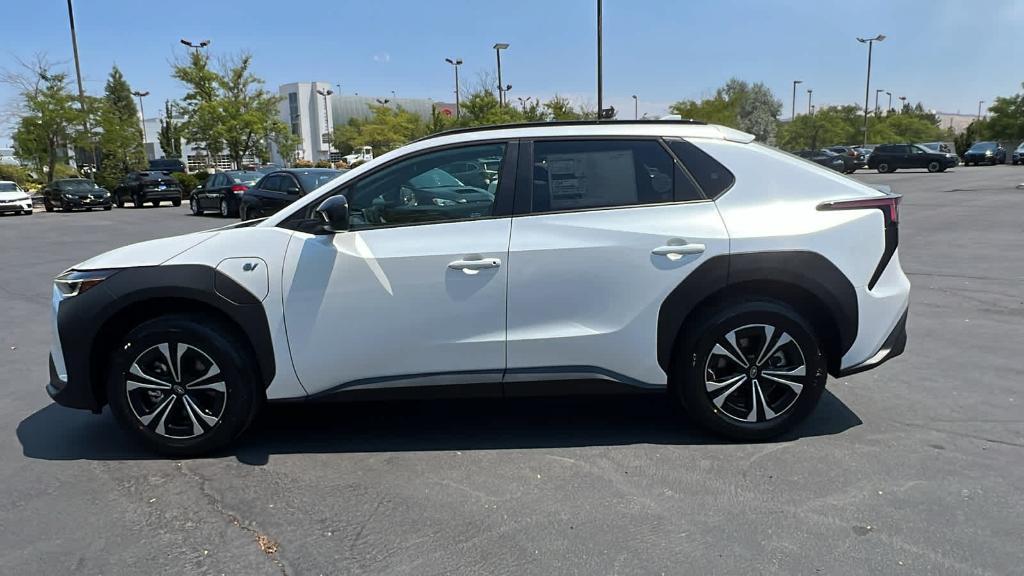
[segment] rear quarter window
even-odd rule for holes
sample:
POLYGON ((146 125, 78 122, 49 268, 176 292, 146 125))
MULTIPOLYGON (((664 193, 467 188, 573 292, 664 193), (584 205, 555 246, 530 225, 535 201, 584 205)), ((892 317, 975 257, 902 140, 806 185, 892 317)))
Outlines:
POLYGON ((693 144, 685 140, 675 140, 668 142, 672 151, 704 192, 705 196, 709 198, 715 198, 727 191, 735 183, 735 177, 731 171, 711 156, 693 144))

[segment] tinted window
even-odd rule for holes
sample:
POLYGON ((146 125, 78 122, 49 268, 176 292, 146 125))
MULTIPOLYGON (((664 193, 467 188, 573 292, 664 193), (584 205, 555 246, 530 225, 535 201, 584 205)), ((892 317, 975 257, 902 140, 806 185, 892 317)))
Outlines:
POLYGON ((296 174, 303 187, 307 192, 315 189, 332 180, 344 172, 340 170, 322 170, 314 172, 304 172, 296 174))
POLYGON ((890 154, 903 153, 905 148, 904 146, 894 145, 883 145, 876 148, 876 152, 884 154, 890 154))
POLYGON ((492 215, 496 190, 499 186, 500 162, 492 179, 486 182, 486 188, 465 184, 444 171, 443 167, 456 162, 476 162, 479 158, 504 157, 505 144, 489 144, 451 149, 424 154, 400 161, 366 177, 344 192, 349 200, 353 229, 402 224, 440 222, 452 220, 483 218, 492 215))
POLYGON ((15 192, 20 190, 14 183, 8 182, 0 182, 0 192, 15 192))
POLYGON ((671 202, 675 200, 677 181, 683 196, 693 193, 693 185, 681 172, 659 142, 651 140, 581 140, 577 141, 539 141, 534 144, 533 193, 533 212, 544 212, 671 202))
POLYGON ((276 174, 265 177, 261 182, 260 189, 270 191, 281 191, 282 177, 276 174))
POLYGON ((685 140, 676 140, 669 143, 671 149, 692 176, 708 198, 715 198, 730 188, 735 181, 734 175, 723 165, 696 146, 685 140))

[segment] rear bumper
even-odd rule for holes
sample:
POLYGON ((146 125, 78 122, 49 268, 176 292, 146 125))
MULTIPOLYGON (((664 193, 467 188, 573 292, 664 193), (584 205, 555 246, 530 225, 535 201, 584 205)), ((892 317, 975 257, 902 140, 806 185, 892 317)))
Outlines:
POLYGON ((877 353, 867 360, 857 365, 843 369, 838 372, 838 377, 844 377, 866 371, 876 367, 882 364, 890 359, 900 355, 904 352, 907 340, 907 335, 906 326, 909 312, 909 308, 906 308, 897 324, 886 339, 877 353))
POLYGON ((182 200, 182 191, 179 189, 168 189, 166 190, 156 190, 146 191, 141 193, 142 198, 147 201, 154 200, 182 200))

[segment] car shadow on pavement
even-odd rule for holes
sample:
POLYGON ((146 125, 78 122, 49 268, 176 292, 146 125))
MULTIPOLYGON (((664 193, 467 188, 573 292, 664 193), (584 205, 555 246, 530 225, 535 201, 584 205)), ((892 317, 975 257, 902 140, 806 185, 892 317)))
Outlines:
MULTIPOLYGON (((268 405, 238 444, 211 457, 234 455, 243 464, 264 465, 272 454, 485 450, 627 445, 634 444, 691 445, 723 444, 728 442, 695 426, 669 398, 660 395, 409 401, 346 403, 293 403, 268 405)), ((158 458, 127 436, 106 410, 102 417, 52 404, 25 418, 16 429, 25 457, 47 460, 125 460, 158 458)), ((842 401, 826 390, 818 407, 807 420, 775 441, 839 434, 863 423, 842 401)))

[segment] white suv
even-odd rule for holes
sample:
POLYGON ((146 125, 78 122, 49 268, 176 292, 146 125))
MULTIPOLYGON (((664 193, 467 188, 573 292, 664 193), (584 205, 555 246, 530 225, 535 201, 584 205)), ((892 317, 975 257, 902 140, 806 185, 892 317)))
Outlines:
POLYGON ((195 454, 227 445, 243 431, 265 400, 465 392, 507 395, 606 392, 613 387, 668 392, 701 424, 734 439, 761 440, 782 432, 803 419, 817 403, 827 378, 865 370, 903 352, 909 287, 897 255, 899 198, 754 141, 750 134, 690 121, 535 124, 455 131, 420 140, 345 173, 270 218, 218 230, 126 246, 79 264, 56 278, 53 294, 54 333, 48 391, 61 404, 98 411, 107 403, 119 420, 156 450, 177 455, 195 454), (452 172, 469 164, 490 167, 476 175, 452 172))

